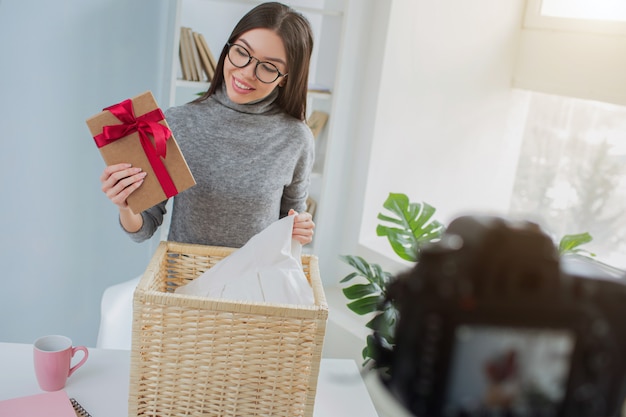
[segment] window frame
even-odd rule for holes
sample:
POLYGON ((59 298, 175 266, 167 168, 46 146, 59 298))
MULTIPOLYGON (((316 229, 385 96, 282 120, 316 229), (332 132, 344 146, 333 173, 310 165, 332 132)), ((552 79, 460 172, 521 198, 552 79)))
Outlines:
POLYGON ((524 29, 538 29, 600 34, 621 35, 626 35, 626 21, 615 21, 592 19, 580 19, 550 16, 545 16, 541 14, 543 0, 527 0, 523 26, 524 29))

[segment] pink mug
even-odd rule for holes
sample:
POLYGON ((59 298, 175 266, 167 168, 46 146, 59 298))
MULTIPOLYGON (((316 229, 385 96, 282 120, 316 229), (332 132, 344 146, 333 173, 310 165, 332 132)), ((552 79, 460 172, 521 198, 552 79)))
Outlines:
POLYGON ((88 349, 84 346, 78 346, 74 347, 71 340, 65 336, 57 335, 42 336, 34 342, 34 366, 37 379, 41 389, 47 391, 56 391, 62 389, 65 385, 67 380, 78 368, 84 364, 88 357, 88 349), (72 367, 72 359, 77 351, 83 351, 83 358, 76 364, 72 367))

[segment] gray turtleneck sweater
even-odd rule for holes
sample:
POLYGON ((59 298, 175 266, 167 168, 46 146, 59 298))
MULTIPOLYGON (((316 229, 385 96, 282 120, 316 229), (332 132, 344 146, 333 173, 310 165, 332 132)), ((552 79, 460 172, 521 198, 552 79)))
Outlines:
MULTIPOLYGON (((179 145, 197 184, 174 197, 168 241, 232 247, 241 247, 253 236, 286 214, 292 208, 299 212, 305 211, 310 175, 314 158, 314 145, 312 133, 305 123, 284 113, 274 102, 278 91, 253 104, 233 104, 223 88, 204 102, 170 108, 165 113, 166 119, 179 145)), ((140 242, 150 238, 161 225, 165 211, 165 201, 142 213, 143 225, 139 231, 129 234, 133 240, 140 242)))

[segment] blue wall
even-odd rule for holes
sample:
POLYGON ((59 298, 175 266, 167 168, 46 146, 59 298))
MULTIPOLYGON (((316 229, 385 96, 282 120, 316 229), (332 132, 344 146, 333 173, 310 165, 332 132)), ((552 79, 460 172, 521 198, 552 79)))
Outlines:
POLYGON ((61 0, 52 2, 44 0, 0 0, 0 283, 0 341, 30 343, 43 334, 60 333, 70 337, 78 344, 95 345, 99 321, 99 304, 103 290, 108 286, 129 279, 142 273, 156 245, 156 240, 140 244, 132 243, 118 226, 117 211, 100 190, 99 178, 104 164, 85 124, 85 119, 109 105, 148 90, 153 92, 160 103, 164 102, 162 91, 169 5, 167 0, 61 0))

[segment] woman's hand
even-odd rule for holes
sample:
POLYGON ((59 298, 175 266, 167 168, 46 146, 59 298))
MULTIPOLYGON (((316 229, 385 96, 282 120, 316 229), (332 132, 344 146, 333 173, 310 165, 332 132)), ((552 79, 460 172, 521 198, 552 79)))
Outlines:
POLYGON ((120 213, 120 221, 123 228, 129 232, 136 232, 143 226, 143 217, 139 214, 133 213, 128 206, 127 199, 129 195, 141 186, 147 173, 142 171, 141 168, 132 167, 131 164, 123 163, 114 165, 107 166, 100 178, 102 185, 101 189, 112 202, 118 206, 120 213))
POLYGON ((313 222, 311 214, 306 212, 302 213, 297 213, 295 210, 291 209, 287 215, 295 215, 292 236, 292 238, 299 242, 303 245, 305 245, 311 242, 313 238, 315 223, 313 222))
POLYGON ((127 199, 129 195, 141 186, 146 175, 139 167, 132 167, 130 164, 122 163, 121 164, 111 165, 106 167, 100 178, 102 185, 101 189, 111 201, 121 209, 128 209, 127 199))

